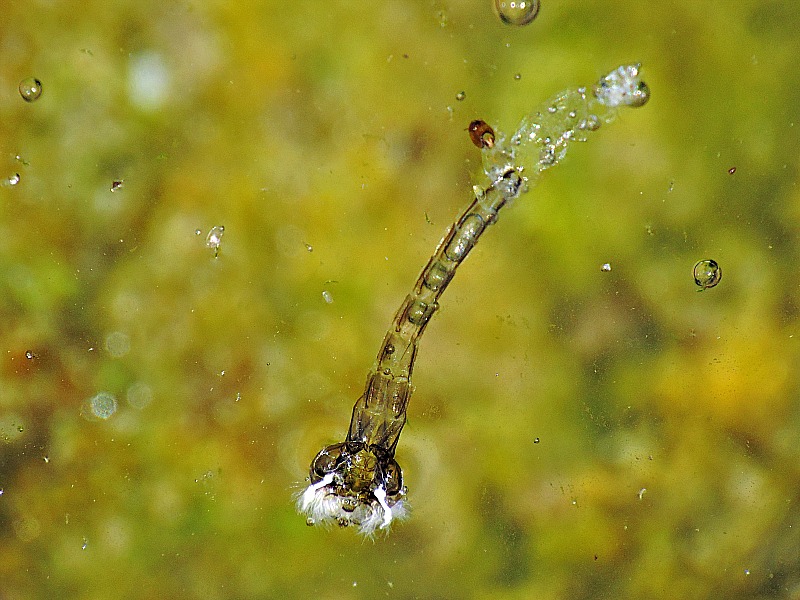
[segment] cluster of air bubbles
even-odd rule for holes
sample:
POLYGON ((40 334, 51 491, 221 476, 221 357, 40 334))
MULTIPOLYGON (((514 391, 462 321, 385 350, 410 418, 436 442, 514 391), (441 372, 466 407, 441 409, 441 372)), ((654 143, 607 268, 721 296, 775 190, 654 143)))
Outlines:
POLYGON ((81 406, 81 416, 88 421, 97 421, 106 420, 113 416, 116 412, 118 407, 116 398, 111 394, 107 392, 101 392, 84 401, 81 406))
POLYGON ((601 265, 601 271, 604 272, 609 272, 613 269, 612 268, 610 263, 605 263, 601 265))
POLYGON ((110 189, 111 192, 115 192, 121 189, 124 185, 124 180, 121 179, 117 180, 113 180, 110 189))
POLYGON ((29 77, 21 81, 18 88, 21 96, 26 102, 34 102, 42 95, 42 85, 41 81, 33 77, 29 77))
POLYGON ((495 11, 501 21, 509 25, 520 26, 526 25, 533 21, 539 12, 540 4, 540 0, 494 0, 494 5, 495 11))
POLYGON ((722 270, 718 263, 712 259, 705 259, 696 263, 693 269, 695 283, 700 287, 700 291, 715 287, 721 281, 722 275, 722 270))
POLYGON ((214 252, 214 257, 218 258, 222 239, 225 230, 224 226, 219 225, 211 228, 206 238, 206 247, 212 249, 214 252))
POLYGON ((607 75, 595 86, 593 91, 596 98, 603 104, 609 107, 627 106, 636 108, 645 105, 650 97, 650 90, 648 85, 639 78, 639 64, 621 66, 607 75))

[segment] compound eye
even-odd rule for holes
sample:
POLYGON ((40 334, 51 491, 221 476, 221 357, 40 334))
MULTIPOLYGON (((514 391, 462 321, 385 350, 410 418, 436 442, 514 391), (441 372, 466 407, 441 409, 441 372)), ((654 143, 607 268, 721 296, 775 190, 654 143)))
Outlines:
POLYGON ((392 498, 400 495, 403 487, 402 475, 402 471, 398 463, 393 458, 386 466, 383 472, 384 486, 388 497, 392 498))
POLYGON ((312 461, 310 474, 312 483, 316 483, 320 480, 327 474, 336 470, 344 460, 346 451, 343 443, 328 446, 319 452, 312 461))

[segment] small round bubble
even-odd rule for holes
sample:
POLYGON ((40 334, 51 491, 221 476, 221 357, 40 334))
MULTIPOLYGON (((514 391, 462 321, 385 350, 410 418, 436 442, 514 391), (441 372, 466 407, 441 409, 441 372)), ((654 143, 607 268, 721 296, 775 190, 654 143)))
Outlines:
POLYGON ((116 331, 111 333, 106 337, 105 344, 106 349, 113 358, 120 358, 126 355, 130 350, 130 337, 125 333, 120 331, 116 331))
POLYGON ((705 259, 696 263, 693 269, 693 273, 695 282, 702 290, 708 289, 716 286, 721 281, 722 275, 722 270, 718 263, 712 259, 705 259))
POLYGON ((30 77, 21 81, 19 85, 19 92, 24 101, 31 103, 35 101, 42 95, 42 85, 41 81, 34 77, 30 77))
POLYGON ((128 389, 126 393, 127 402, 133 407, 140 410, 144 409, 152 402, 153 398, 152 390, 149 385, 141 382, 138 382, 131 385, 128 389))
POLYGON ((501 21, 507 24, 517 26, 523 26, 528 24, 534 20, 538 13, 540 8, 540 0, 495 0, 494 5, 495 11, 501 21))

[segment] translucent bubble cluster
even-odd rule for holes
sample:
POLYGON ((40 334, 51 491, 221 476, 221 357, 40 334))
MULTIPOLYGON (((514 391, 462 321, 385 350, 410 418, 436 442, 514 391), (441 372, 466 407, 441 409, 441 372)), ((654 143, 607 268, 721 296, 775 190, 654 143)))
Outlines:
POLYGON ((621 66, 604 77, 594 88, 594 95, 601 103, 609 107, 627 106, 634 107, 640 107, 647 103, 651 94, 648 86, 639 76, 639 64, 621 66))
POLYGON ((30 77, 21 81, 19 85, 19 92, 24 101, 31 103, 35 101, 42 95, 42 85, 41 81, 34 77, 30 77))
POLYGON ((528 24, 534 20, 538 13, 540 8, 540 0, 495 0, 494 5, 495 11, 501 21, 507 24, 517 26, 523 26, 528 24))

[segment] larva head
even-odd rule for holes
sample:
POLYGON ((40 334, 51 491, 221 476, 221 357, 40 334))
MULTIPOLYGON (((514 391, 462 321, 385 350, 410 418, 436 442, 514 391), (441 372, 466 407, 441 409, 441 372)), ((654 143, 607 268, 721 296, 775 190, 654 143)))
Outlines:
POLYGON ((297 500, 298 510, 307 516, 309 525, 335 523, 342 527, 357 526, 364 535, 372 535, 377 529, 386 529, 394 519, 402 519, 408 513, 403 498, 405 491, 403 485, 401 468, 395 460, 379 447, 368 447, 359 442, 346 442, 328 446, 319 452, 312 462, 310 472, 310 484, 297 500))

